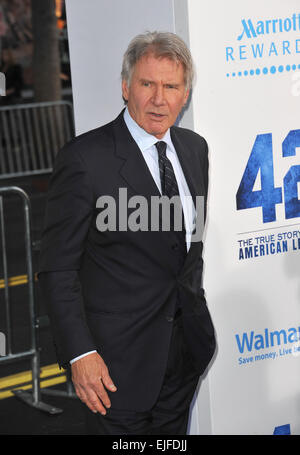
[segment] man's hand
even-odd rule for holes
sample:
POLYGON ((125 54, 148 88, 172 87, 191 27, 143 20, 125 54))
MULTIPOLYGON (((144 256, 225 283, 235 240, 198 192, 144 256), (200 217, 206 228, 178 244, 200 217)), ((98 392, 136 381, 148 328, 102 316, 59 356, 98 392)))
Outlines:
POLYGON ((113 392, 117 390, 110 377, 107 366, 101 356, 97 353, 91 353, 71 364, 72 378, 77 396, 88 406, 91 411, 95 412, 99 412, 104 415, 107 413, 105 408, 110 408, 111 404, 105 388, 113 392))

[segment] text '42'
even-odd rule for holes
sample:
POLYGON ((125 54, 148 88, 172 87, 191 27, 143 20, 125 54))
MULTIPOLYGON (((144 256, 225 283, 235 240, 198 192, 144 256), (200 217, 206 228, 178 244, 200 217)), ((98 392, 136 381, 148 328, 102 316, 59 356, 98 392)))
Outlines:
MULTIPOLYGON (((288 219, 300 217, 300 201, 298 197, 298 182, 300 182, 300 165, 294 165, 290 167, 283 179, 283 188, 274 186, 274 175, 273 154, 272 134, 261 134, 257 136, 236 195, 237 210, 262 207, 263 223, 276 221, 276 204, 284 203, 285 209, 285 218, 288 219), (254 190, 254 186, 260 170, 260 190, 254 190)), ((291 130, 282 144, 282 158, 296 156, 296 148, 300 146, 300 130, 291 130)))

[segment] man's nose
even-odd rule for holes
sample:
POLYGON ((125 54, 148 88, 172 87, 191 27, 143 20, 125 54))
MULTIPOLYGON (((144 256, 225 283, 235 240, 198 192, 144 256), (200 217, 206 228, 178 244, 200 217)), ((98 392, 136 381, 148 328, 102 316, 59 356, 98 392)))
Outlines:
POLYGON ((157 87, 156 85, 152 98, 153 104, 158 105, 164 104, 165 101, 164 96, 164 91, 163 86, 159 85, 157 87))

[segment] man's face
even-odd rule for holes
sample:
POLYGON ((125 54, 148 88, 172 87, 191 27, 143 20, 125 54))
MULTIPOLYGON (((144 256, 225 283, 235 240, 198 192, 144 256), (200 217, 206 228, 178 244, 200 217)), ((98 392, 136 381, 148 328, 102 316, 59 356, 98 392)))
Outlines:
POLYGON ((137 124, 147 132, 161 139, 170 126, 174 124, 178 115, 188 98, 189 92, 185 86, 183 65, 165 57, 156 58, 153 53, 142 57, 135 65, 129 86, 124 79, 122 83, 122 88, 123 96, 128 102, 127 106, 130 114, 137 124))

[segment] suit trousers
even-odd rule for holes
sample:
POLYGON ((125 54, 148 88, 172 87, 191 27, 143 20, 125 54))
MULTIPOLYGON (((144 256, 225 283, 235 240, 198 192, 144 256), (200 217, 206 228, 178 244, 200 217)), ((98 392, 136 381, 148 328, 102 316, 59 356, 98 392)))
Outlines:
POLYGON ((84 405, 86 414, 87 434, 110 435, 186 435, 189 418, 189 410, 199 379, 199 374, 193 365, 189 351, 184 339, 181 314, 174 319, 171 340, 164 380, 158 397, 153 407, 145 412, 140 412, 128 410, 111 409, 107 409, 107 414, 104 416, 99 413, 95 414, 84 405))

